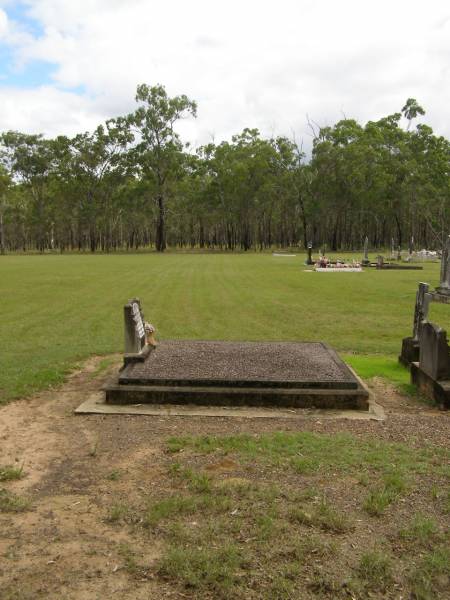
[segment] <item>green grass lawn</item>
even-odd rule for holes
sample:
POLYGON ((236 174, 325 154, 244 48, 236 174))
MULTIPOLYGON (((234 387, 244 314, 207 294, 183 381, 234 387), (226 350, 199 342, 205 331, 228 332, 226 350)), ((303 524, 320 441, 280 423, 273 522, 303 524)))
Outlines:
MULTIPOLYGON (((397 383, 407 383, 408 373, 395 364, 403 337, 410 334, 417 283, 422 280, 436 286, 439 276, 439 264, 426 264, 423 271, 379 271, 371 269, 359 274, 325 274, 308 272, 303 264, 304 257, 280 258, 265 254, 186 254, 168 253, 164 255, 150 254, 121 255, 11 256, 0 257, 0 402, 25 395, 60 381, 77 362, 93 354, 104 354, 123 351, 123 304, 133 296, 141 297, 146 318, 156 326, 159 338, 228 340, 322 340, 341 352, 363 377, 385 375, 397 383)), ((437 307, 441 325, 446 318, 446 307, 437 307)))

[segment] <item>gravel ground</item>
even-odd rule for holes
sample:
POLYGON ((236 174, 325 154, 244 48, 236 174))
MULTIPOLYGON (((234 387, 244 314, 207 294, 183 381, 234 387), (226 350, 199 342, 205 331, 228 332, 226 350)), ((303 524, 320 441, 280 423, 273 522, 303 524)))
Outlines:
POLYGON ((355 387, 354 377, 345 365, 333 351, 322 343, 294 343, 284 342, 272 343, 248 342, 244 343, 199 341, 162 341, 145 362, 132 364, 122 372, 121 379, 132 381, 149 381, 174 380, 179 381, 200 380, 240 382, 244 383, 255 382, 284 382, 304 384, 308 382, 315 383, 335 384, 340 387, 355 387))

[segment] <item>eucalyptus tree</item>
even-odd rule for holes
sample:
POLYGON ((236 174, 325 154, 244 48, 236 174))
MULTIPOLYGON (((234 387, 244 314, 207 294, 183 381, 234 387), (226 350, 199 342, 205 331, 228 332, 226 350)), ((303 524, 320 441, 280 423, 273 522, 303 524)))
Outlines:
POLYGON ((321 135, 314 141, 312 163, 315 174, 313 185, 314 193, 317 199, 317 208, 320 213, 320 227, 323 237, 328 239, 333 250, 351 244, 354 233, 354 226, 353 219, 363 208, 363 202, 365 187, 367 162, 366 149, 363 138, 363 129, 355 120, 349 119, 340 120, 334 127, 326 127, 321 130, 321 135))
POLYGON ((164 251, 167 245, 166 236, 166 220, 168 189, 172 183, 181 177, 184 158, 183 150, 184 146, 175 128, 176 122, 189 115, 196 117, 197 105, 185 95, 169 97, 163 85, 150 86, 142 84, 137 87, 136 100, 140 105, 134 113, 128 116, 136 135, 136 144, 134 148, 133 156, 138 166, 141 177, 148 182, 158 209, 158 214, 156 226, 156 251, 164 251))
POLYGON ((83 239, 86 238, 92 253, 101 245, 105 251, 110 251, 113 231, 120 214, 120 207, 113 207, 113 200, 131 172, 133 168, 126 151, 133 138, 127 119, 120 117, 106 121, 105 125, 98 126, 94 132, 79 134, 71 139, 62 136, 57 139, 58 175, 64 194, 72 198, 73 215, 77 223, 77 237, 79 249, 83 246, 83 239))
POLYGON ((4 167, 0 166, 0 254, 5 254, 5 244, 4 221, 4 213, 6 209, 7 203, 7 193, 11 185, 11 178, 10 176, 4 167))
POLYGON ((288 191, 287 174, 289 169, 286 163, 288 154, 291 167, 293 163, 289 143, 285 138, 263 139, 258 130, 246 128, 241 133, 232 137, 231 142, 223 142, 219 145, 209 144, 201 149, 201 154, 206 163, 209 182, 208 196, 215 199, 215 213, 220 220, 222 233, 227 248, 231 250, 238 245, 246 251, 257 244, 262 248, 270 246, 274 240, 274 228, 278 226, 278 233, 283 236, 286 229, 291 227, 289 221, 286 217, 285 202, 288 191))
POLYGON ((306 249, 309 241, 314 242, 315 227, 314 224, 314 215, 317 209, 314 205, 314 199, 313 185, 315 178, 314 173, 314 169, 311 164, 305 162, 305 155, 300 147, 295 140, 292 143, 292 151, 294 158, 294 166, 292 174, 292 182, 299 210, 300 216, 303 244, 306 249))
POLYGON ((11 131, 2 134, 0 138, 0 159, 3 165, 17 183, 22 183, 30 195, 31 200, 30 221, 35 231, 36 246, 41 253, 47 247, 50 221, 48 211, 48 190, 49 178, 55 167, 54 152, 54 141, 45 139, 40 135, 34 135, 11 131))
POLYGON ((421 229, 420 234, 426 246, 430 244, 443 248, 450 228, 450 142, 442 136, 436 136, 430 127, 420 123, 410 137, 409 143, 411 155, 416 168, 410 173, 410 195, 414 202, 412 209, 421 229))

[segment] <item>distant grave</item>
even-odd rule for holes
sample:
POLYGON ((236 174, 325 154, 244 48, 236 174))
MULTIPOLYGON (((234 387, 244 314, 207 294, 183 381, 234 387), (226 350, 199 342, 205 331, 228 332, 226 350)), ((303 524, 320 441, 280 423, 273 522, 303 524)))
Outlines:
POLYGON ((380 270, 421 270, 424 268, 421 266, 406 264, 400 264, 397 262, 385 262, 383 255, 378 255, 377 258, 376 263, 370 263, 366 266, 374 267, 380 270))
POLYGON ((156 345, 150 337, 155 328, 145 323, 140 302, 134 298, 125 307, 125 347, 124 364, 116 381, 105 387, 106 402, 112 404, 135 404, 144 403, 157 404, 229 406, 256 406, 310 408, 358 409, 368 410, 368 392, 360 380, 328 345, 318 342, 240 342, 167 340, 156 345), (146 326, 152 330, 147 334, 146 326))
POLYGON ((337 272, 341 273, 346 272, 362 272, 361 264, 355 260, 347 261, 345 259, 337 258, 333 260, 326 257, 324 253, 321 252, 318 260, 314 262, 314 271, 319 272, 333 273, 337 272))
POLYGON ((450 304, 450 236, 449 236, 442 256, 440 282, 435 291, 430 291, 427 283, 420 283, 416 296, 412 335, 403 339, 401 353, 399 357, 400 362, 411 369, 411 380, 424 394, 433 399, 442 407, 450 408, 450 350, 447 339, 447 332, 439 326, 428 321, 429 307, 432 302, 450 304))
MULTIPOLYGON (((375 262, 371 262, 368 255, 368 245, 369 241, 367 235, 364 242, 363 257, 361 263, 362 266, 367 267, 373 267, 382 270, 420 270, 424 267, 405 264, 398 264, 402 257, 400 248, 398 246, 397 257, 395 253, 395 243, 393 237, 391 240, 391 246, 390 259, 387 263, 383 255, 378 255, 375 262)), ((408 255, 409 257, 411 254, 411 245, 408 255)))
POLYGON ((435 263, 439 261, 439 256, 437 252, 424 249, 418 251, 414 251, 411 253, 404 253, 401 258, 406 262, 410 263, 411 262, 430 262, 435 263))
POLYGON ((365 266, 370 266, 370 261, 368 255, 368 245, 369 241, 367 236, 366 236, 364 241, 363 258, 361 262, 362 265, 365 266))

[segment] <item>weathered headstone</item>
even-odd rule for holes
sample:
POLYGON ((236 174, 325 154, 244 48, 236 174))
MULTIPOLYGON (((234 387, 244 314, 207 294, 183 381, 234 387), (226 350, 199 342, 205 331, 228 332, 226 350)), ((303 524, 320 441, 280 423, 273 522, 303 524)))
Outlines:
POLYGON ((443 380, 447 380, 450 376, 450 354, 447 339, 446 331, 439 326, 429 322, 424 322, 421 328, 419 366, 422 371, 436 381, 443 380))
POLYGON ((393 236, 391 239, 391 254, 390 256, 391 260, 395 260, 396 257, 395 252, 395 244, 393 236))
POLYGON ((401 261, 401 246, 399 245, 397 249, 397 260, 400 261, 401 261))
POLYGON ((139 299, 135 298, 127 303, 124 307, 125 342, 125 354, 140 354, 144 349, 146 345, 146 338, 144 324, 144 318, 139 299))
POLYGON ((420 282, 416 295, 416 299, 414 312, 413 329, 412 336, 405 337, 402 341, 402 346, 401 353, 399 357, 399 361, 409 368, 413 362, 417 362, 419 359, 419 348, 421 325, 423 320, 427 319, 429 302, 426 295, 429 290, 429 285, 426 283, 420 282))
POLYGON ((420 331, 420 326, 422 321, 428 319, 428 313, 429 303, 425 301, 425 294, 427 294, 429 290, 429 284, 420 281, 418 289, 416 293, 416 299, 414 315, 413 330, 413 334, 412 339, 417 342, 419 341, 420 331))
POLYGON ((364 246, 364 253, 363 257, 362 262, 361 264, 365 266, 369 265, 370 263, 368 256, 368 245, 369 241, 367 236, 365 237, 364 246))
POLYGON ((448 236, 442 254, 441 264, 440 279, 440 285, 436 289, 438 293, 446 295, 450 295, 450 236, 448 236))
POLYGON ((411 256, 413 254, 414 246, 414 238, 415 237, 411 236, 409 246, 409 255, 411 256))
POLYGON ((383 269, 384 265, 384 258, 382 255, 378 255, 377 258, 376 268, 379 269, 383 269))

